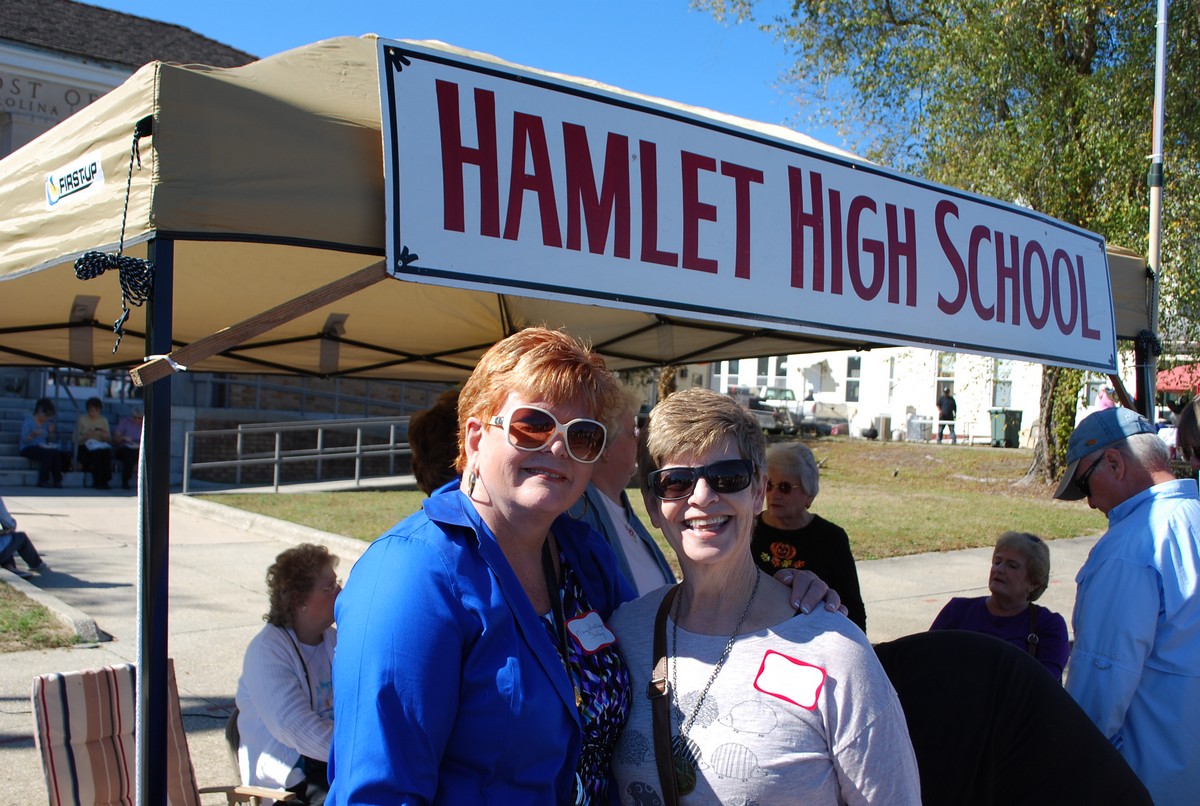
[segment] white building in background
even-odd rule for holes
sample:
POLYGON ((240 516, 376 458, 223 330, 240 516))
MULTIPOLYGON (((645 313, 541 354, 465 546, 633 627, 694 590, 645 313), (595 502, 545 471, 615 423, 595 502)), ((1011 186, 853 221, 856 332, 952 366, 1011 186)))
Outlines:
MULTIPOLYGON (((860 351, 843 351, 754 358, 691 366, 679 372, 678 387, 701 386, 724 392, 735 386, 791 388, 798 400, 810 395, 823 409, 841 411, 849 422, 849 435, 860 438, 865 430, 876 428, 879 438, 900 440, 936 438, 938 413, 936 402, 943 387, 949 387, 957 402, 956 430, 960 441, 991 444, 993 409, 1004 409, 1015 414, 1001 414, 1010 423, 1020 411, 1019 446, 1031 447, 1039 422, 1039 405, 1043 364, 909 347, 896 347, 860 351)), ((1094 404, 1099 391, 1112 383, 1103 375, 1091 373, 1079 405, 1081 414, 1094 404)), ((1123 361, 1121 375, 1127 389, 1132 388, 1134 368, 1123 361)))

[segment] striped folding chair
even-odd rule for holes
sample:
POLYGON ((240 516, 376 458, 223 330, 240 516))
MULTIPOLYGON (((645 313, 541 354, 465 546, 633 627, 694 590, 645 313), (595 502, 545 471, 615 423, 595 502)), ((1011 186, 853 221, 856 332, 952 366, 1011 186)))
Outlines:
MULTIPOLYGON (((50 806, 94 806, 124 805, 133 806, 135 798, 135 698, 136 670, 134 664, 122 664, 91 670, 40 675, 34 678, 32 696, 36 743, 43 766, 50 806)), ((181 716, 173 661, 168 659, 167 806, 200 806, 200 793, 223 793, 229 804, 248 803, 257 798, 291 801, 292 793, 258 787, 241 786, 197 787, 181 716)))

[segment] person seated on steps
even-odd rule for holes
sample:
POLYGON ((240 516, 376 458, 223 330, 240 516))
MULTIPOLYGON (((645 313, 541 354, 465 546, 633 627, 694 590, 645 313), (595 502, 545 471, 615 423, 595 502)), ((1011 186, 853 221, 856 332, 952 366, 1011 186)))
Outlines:
POLYGON ((92 486, 96 489, 107 490, 112 474, 112 437, 108 420, 102 413, 102 402, 97 396, 86 401, 86 413, 78 418, 74 436, 76 448, 76 457, 84 471, 92 474, 93 480, 92 486))

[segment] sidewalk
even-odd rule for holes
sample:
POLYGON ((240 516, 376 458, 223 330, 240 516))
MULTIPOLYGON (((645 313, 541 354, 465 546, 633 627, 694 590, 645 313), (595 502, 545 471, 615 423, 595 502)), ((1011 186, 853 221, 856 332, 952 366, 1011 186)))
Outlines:
MULTIPOLYGON (((299 542, 322 542, 342 558, 338 574, 344 579, 366 543, 177 495, 171 507, 169 653, 175 660, 181 703, 193 762, 200 785, 232 783, 238 778, 224 742, 223 728, 233 701, 245 646, 260 627, 267 608, 264 573, 279 552, 299 542)), ((53 570, 30 582, 94 623, 111 640, 65 649, 5 654, 0 661, 0 767, 7 771, 0 787, 0 806, 42 802, 45 784, 33 742, 29 695, 34 675, 137 660, 136 574, 137 560, 137 504, 133 494, 15 488, 0 494, 53 570)), ((950 596, 985 594, 990 548, 858 562, 871 640, 877 642, 924 630, 950 596)), ((1051 542, 1053 575, 1049 589, 1039 602, 1069 618, 1074 598, 1074 577, 1096 537, 1051 542)))

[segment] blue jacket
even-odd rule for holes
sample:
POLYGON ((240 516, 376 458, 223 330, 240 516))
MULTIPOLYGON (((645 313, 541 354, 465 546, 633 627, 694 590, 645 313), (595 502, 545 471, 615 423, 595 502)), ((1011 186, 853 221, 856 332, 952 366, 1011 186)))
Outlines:
MULTIPOLYGON (((375 541, 354 567, 335 607, 339 638, 334 662, 335 724, 330 764, 330 804, 573 803, 581 727, 572 686, 553 643, 491 532, 462 493, 445 488, 426 500, 422 508, 375 541)), ((589 600, 604 619, 634 593, 616 571, 613 553, 598 535, 565 515, 551 526, 557 541, 579 578, 589 600)))
MULTIPOLYGON (((604 537, 615 554, 618 567, 631 589, 635 587, 632 573, 617 530, 618 525, 613 522, 609 511, 603 500, 604 493, 593 484, 589 484, 582 498, 568 511, 572 517, 589 525, 604 537)), ((649 550, 663 576, 663 584, 673 584, 677 581, 668 561, 649 532, 636 516, 631 514, 628 522, 639 539, 649 550)), ((627 494, 622 492, 622 504, 627 511, 631 512, 627 494)))

